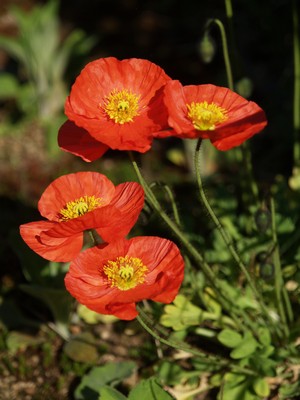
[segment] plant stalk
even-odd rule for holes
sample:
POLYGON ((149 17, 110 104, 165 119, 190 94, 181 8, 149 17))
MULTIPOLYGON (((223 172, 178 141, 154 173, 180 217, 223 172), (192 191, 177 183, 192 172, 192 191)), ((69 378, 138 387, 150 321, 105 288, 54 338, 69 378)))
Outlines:
POLYGON ((206 209, 224 241, 232 256, 235 261, 240 269, 243 273, 246 278, 253 293, 260 306, 263 313, 267 319, 272 325, 277 331, 277 328, 273 320, 270 315, 266 306, 264 303, 261 295, 258 291, 245 265, 239 255, 235 249, 232 241, 227 232, 226 232, 211 206, 204 192, 202 180, 200 172, 200 150, 202 139, 199 139, 196 146, 195 155, 195 165, 196 175, 200 197, 206 209))

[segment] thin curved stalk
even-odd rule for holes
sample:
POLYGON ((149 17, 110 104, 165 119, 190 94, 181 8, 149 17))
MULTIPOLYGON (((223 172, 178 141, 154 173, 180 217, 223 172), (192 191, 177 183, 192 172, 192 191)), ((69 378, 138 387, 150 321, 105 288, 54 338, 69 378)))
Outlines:
POLYGON ((274 249, 273 256, 275 271, 275 289, 278 311, 283 325, 285 336, 288 337, 289 335, 289 329, 285 312, 283 301, 284 298, 287 308, 287 313, 290 321, 293 321, 293 314, 289 299, 286 295, 286 290, 284 284, 281 267, 279 248, 276 229, 275 212, 275 205, 272 197, 270 201, 271 206, 272 226, 272 237, 274 249))
POLYGON ((174 219, 178 226, 180 226, 181 225, 180 218, 177 206, 175 200, 174 195, 172 191, 168 185, 166 184, 154 182, 154 183, 149 185, 151 189, 154 186, 162 187, 165 191, 170 201, 172 208, 174 219))
POLYGON ((220 32, 222 44, 224 62, 226 71, 228 86, 229 89, 233 90, 234 88, 232 73, 232 71, 229 54, 227 41, 226 32, 223 23, 218 19, 209 19, 205 27, 205 30, 207 30, 214 24, 217 26, 220 32))
POLYGON ((200 164, 199 160, 200 156, 200 149, 202 141, 203 140, 199 139, 196 146, 195 155, 195 165, 196 175, 200 197, 203 203, 211 218, 219 232, 223 240, 230 252, 234 260, 246 278, 253 293, 260 306, 263 313, 276 331, 279 331, 270 315, 266 306, 264 303, 261 295, 257 289, 251 277, 251 276, 242 260, 236 250, 231 239, 223 227, 220 221, 216 215, 209 202, 204 192, 202 180, 200 172, 200 164))
POLYGON ((160 205, 149 186, 143 177, 136 162, 135 161, 132 153, 129 153, 130 158, 134 169, 147 197, 149 202, 153 208, 167 225, 184 246, 187 252, 201 269, 218 296, 218 300, 223 309, 227 311, 234 321, 236 325, 241 331, 245 331, 247 326, 252 332, 256 333, 253 321, 252 321, 244 310, 236 306, 233 300, 228 296, 226 288, 222 285, 222 281, 220 281, 211 268, 206 262, 204 258, 181 231, 177 224, 166 214, 160 205), (239 320, 239 316, 243 319, 243 323, 239 320))

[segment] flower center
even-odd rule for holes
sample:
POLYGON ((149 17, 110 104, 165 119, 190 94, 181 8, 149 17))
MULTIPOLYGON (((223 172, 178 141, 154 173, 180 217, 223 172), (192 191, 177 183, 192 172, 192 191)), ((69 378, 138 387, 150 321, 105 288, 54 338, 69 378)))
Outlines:
POLYGON ((83 196, 78 199, 71 201, 66 204, 64 208, 61 209, 59 213, 60 221, 67 221, 71 219, 77 218, 93 210, 102 205, 102 199, 100 198, 95 198, 95 196, 83 196))
POLYGON ((119 91, 115 89, 106 97, 106 102, 102 107, 109 118, 115 121, 115 123, 122 124, 133 121, 133 118, 139 115, 139 101, 140 95, 135 94, 130 92, 131 91, 123 90, 119 91))
POLYGON ((123 257, 119 257, 114 261, 109 260, 105 266, 103 267, 103 271, 107 278, 111 287, 115 287, 120 290, 125 291, 131 289, 144 282, 144 277, 148 270, 148 268, 143 264, 141 259, 127 256, 123 257))
POLYGON ((209 103, 205 101, 204 102, 187 104, 188 112, 188 116, 197 130, 215 130, 216 124, 222 123, 228 118, 226 114, 228 111, 214 103, 209 103))

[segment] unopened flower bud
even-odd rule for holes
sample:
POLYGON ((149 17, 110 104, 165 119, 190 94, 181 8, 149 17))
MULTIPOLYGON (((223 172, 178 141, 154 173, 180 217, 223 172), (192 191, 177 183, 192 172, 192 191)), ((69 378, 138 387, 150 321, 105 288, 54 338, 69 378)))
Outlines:
POLYGON ((215 53, 215 43, 211 36, 210 35, 206 33, 203 37, 199 43, 198 48, 199 53, 201 58, 204 63, 210 63, 214 57, 215 53))
POLYGON ((259 274, 263 279, 267 280, 273 278, 274 274, 274 270, 275 270, 274 264, 266 262, 267 263, 260 264, 259 267, 259 274))
POLYGON ((246 99, 251 97, 253 90, 253 86, 252 82, 249 78, 245 77, 236 82, 235 87, 236 92, 243 97, 246 98, 246 99))
POLYGON ((256 255, 257 272, 260 277, 266 280, 273 278, 275 269, 274 265, 270 256, 271 255, 264 251, 262 251, 256 255))
POLYGON ((269 210, 265 208, 257 210, 257 211, 254 216, 255 221, 257 229, 260 233, 265 233, 267 230, 271 225, 271 215, 269 210))

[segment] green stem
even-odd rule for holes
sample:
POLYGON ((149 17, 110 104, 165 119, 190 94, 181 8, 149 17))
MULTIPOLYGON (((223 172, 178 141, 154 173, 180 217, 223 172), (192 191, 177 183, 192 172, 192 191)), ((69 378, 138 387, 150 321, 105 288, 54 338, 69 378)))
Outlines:
POLYGON ((243 322, 255 333, 255 328, 252 321, 244 310, 236 306, 233 301, 228 295, 226 289, 222 283, 217 277, 209 265, 205 261, 203 257, 180 230, 178 226, 164 211, 155 197, 151 189, 143 177, 136 162, 135 161, 132 153, 129 153, 130 158, 134 169, 147 197, 153 208, 163 220, 184 246, 186 250, 197 264, 200 266, 204 274, 211 284, 218 296, 218 300, 224 309, 227 310, 240 330, 246 330, 246 327, 242 324, 238 318, 239 315, 243 318, 243 322))
POLYGON ((199 191, 200 196, 203 203, 211 218, 219 232, 231 254, 240 269, 243 273, 247 280, 252 291, 260 306, 263 313, 274 328, 276 328, 274 322, 271 317, 266 306, 263 301, 260 294, 257 289, 252 279, 250 274, 247 269, 234 247, 233 243, 231 239, 223 227, 215 213, 210 205, 209 201, 206 197, 203 187, 200 171, 200 149, 202 140, 199 139, 196 146, 195 155, 195 165, 196 175, 199 191))
MULTIPOLYGON (((210 365, 215 365, 220 368, 229 368, 237 372, 243 373, 249 376, 256 376, 256 373, 250 369, 242 367, 238 365, 233 365, 227 360, 223 358, 207 354, 204 352, 194 348, 187 344, 182 342, 173 341, 162 337, 156 332, 152 328, 149 324, 145 322, 143 318, 138 314, 137 319, 141 325, 153 338, 170 347, 190 353, 202 359, 202 361, 210 365)), ((144 314, 140 307, 137 304, 137 309, 139 313, 144 314)))
POLYGON ((276 230, 275 211, 275 206, 273 198, 271 198, 270 203, 271 212, 272 220, 272 239, 274 247, 273 257, 275 270, 275 289, 277 305, 281 321, 283 325, 283 330, 286 337, 288 337, 289 333, 289 329, 283 303, 282 295, 286 303, 288 316, 290 321, 294 320, 293 319, 293 315, 291 306, 289 301, 289 297, 284 294, 285 289, 284 285, 284 281, 282 275, 279 248, 276 230), (288 298, 288 303, 286 302, 288 298))
POLYGON ((257 206, 259 206, 259 192, 257 184, 254 178, 254 176, 252 164, 252 157, 250 149, 247 143, 246 142, 241 145, 241 151, 246 172, 248 175, 247 183, 250 183, 250 187, 252 194, 253 199, 257 206))
POLYGON ((293 24, 293 42, 294 64, 294 90, 293 113, 294 141, 294 166, 299 168, 300 164, 300 111, 299 113, 300 107, 300 54, 299 33, 298 10, 297 12, 298 0, 292 0, 293 24))
POLYGON ((173 193, 169 186, 165 184, 159 183, 154 182, 153 184, 149 185, 151 189, 154 186, 161 186, 166 192, 171 204, 173 213, 174 219, 177 225, 179 226, 181 225, 180 218, 178 210, 173 193))
POLYGON ((233 17, 233 11, 232 7, 231 0, 225 0, 225 5, 227 18, 230 19, 233 17))
POLYGON ((104 243, 102 239, 99 235, 95 229, 91 229, 87 231, 89 232, 88 233, 94 247, 95 246, 96 246, 104 243))
POLYGON ((205 27, 205 30, 208 30, 212 24, 215 24, 219 29, 221 37, 222 43, 223 55, 226 72, 228 85, 228 88, 232 90, 234 89, 233 81, 232 72, 228 48, 226 33, 223 23, 218 19, 209 19, 205 27))

